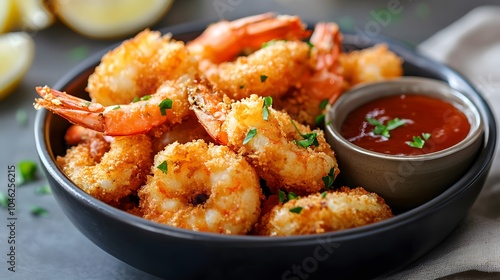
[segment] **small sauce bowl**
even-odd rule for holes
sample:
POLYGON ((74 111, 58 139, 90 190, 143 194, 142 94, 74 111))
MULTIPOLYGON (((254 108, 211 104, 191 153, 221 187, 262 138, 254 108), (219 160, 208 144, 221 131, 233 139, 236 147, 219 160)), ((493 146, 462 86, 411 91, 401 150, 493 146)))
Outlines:
POLYGON ((327 140, 335 151, 339 165, 341 179, 348 185, 352 187, 360 186, 383 197, 390 206, 398 211, 408 210, 422 204, 438 195, 449 187, 460 178, 473 162, 479 149, 483 143, 483 123, 480 113, 472 101, 460 92, 452 88, 446 83, 433 79, 418 77, 402 77, 397 79, 358 86, 343 94, 333 105, 328 107, 325 117, 325 132, 327 140), (463 140, 452 146, 435 152, 412 155, 396 155, 377 152, 362 148, 352 143, 341 135, 341 128, 348 115, 357 108, 372 101, 385 97, 402 94, 407 95, 420 95, 440 99, 451 104, 465 114, 470 125, 470 130, 463 140))

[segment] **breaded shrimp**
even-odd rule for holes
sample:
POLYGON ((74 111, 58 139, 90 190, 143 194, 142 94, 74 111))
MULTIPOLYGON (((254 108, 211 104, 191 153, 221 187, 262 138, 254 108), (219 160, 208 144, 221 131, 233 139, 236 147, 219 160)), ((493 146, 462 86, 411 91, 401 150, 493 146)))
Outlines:
POLYGON ((180 77, 186 75, 194 77, 198 70, 198 63, 188 52, 183 42, 172 40, 170 35, 161 36, 159 32, 146 29, 133 38, 126 41, 103 56, 102 60, 88 80, 87 90, 93 102, 108 106, 118 104, 127 104, 137 97, 154 94, 162 83, 167 80, 175 80, 180 77))
POLYGON ((36 99, 35 109, 43 107, 65 118, 75 124, 100 132, 113 136, 133 135, 147 132, 156 127, 166 123, 172 124, 179 123, 189 114, 188 92, 198 90, 197 81, 193 80, 187 76, 184 76, 175 81, 166 81, 156 90, 155 94, 141 97, 141 99, 126 105, 114 105, 106 107, 98 103, 90 102, 50 88, 47 86, 35 88, 42 98, 36 99))
POLYGON ((184 144, 174 143, 168 146, 155 156, 152 176, 148 177, 147 184, 139 190, 140 206, 145 218, 161 223, 186 229, 227 234, 244 234, 248 232, 259 217, 260 211, 260 202, 262 194, 258 177, 253 168, 246 162, 244 158, 236 154, 226 147, 207 144, 201 140, 184 144))
POLYGON ((326 187, 323 178, 332 174, 333 178, 339 173, 338 167, 334 152, 325 140, 323 131, 319 130, 312 131, 307 127, 293 121, 286 113, 274 110, 271 106, 265 105, 265 99, 256 95, 252 95, 248 98, 230 104, 220 103, 214 104, 213 96, 196 95, 189 98, 193 109, 209 134, 217 141, 244 156, 255 168, 259 176, 264 179, 273 192, 282 187, 288 190, 303 194, 318 192, 326 187), (267 117, 264 117, 263 111, 267 111, 267 117))
POLYGON ((403 60, 390 50, 386 44, 380 44, 366 49, 345 53, 340 56, 340 63, 343 69, 343 76, 346 82, 345 89, 347 89, 357 84, 370 82, 374 82, 392 78, 400 77, 403 73, 402 65, 403 60))
POLYGON ((135 135, 137 136, 119 137, 115 137, 110 144, 109 151, 105 152, 100 159, 94 156, 91 151, 91 140, 84 140, 79 144, 69 149, 64 157, 57 157, 57 163, 64 173, 80 188, 94 197, 107 203, 117 203, 123 198, 135 192, 139 187, 145 183, 146 175, 150 168, 153 159, 150 139, 144 135, 135 135))
POLYGON ((370 193, 360 187, 353 189, 343 186, 340 190, 328 192, 324 194, 314 194, 296 199, 292 199, 285 203, 275 206, 267 213, 260 218, 255 228, 255 233, 259 235, 280 236, 315 234, 357 227, 384 220, 393 216, 392 211, 382 198, 374 193, 370 193))
POLYGON ((311 49, 309 59, 308 57, 309 68, 307 72, 295 86, 290 88, 287 94, 282 96, 276 100, 276 108, 285 111, 296 120, 312 127, 316 127, 316 120, 323 112, 322 102, 333 103, 342 93, 343 79, 339 62, 339 57, 342 52, 342 36, 336 23, 325 23, 321 22, 316 25, 313 33, 310 39, 311 49))
POLYGON ((308 44, 300 41, 278 41, 269 43, 269 45, 247 56, 238 57, 236 61, 222 63, 218 65, 214 65, 210 70, 204 71, 207 78, 220 90, 224 91, 230 98, 239 99, 247 97, 251 94, 256 94, 262 96, 269 95, 275 97, 281 96, 298 83, 309 68, 308 61, 310 48, 308 44))
POLYGON ((310 31, 306 30, 306 25, 302 22, 298 16, 278 15, 271 13, 265 13, 259 15, 251 16, 232 21, 227 21, 223 20, 209 25, 203 33, 192 41, 187 44, 189 50, 202 64, 200 69, 204 70, 203 63, 214 64, 219 64, 226 61, 231 61, 241 54, 243 50, 248 49, 251 51, 258 49, 265 43, 272 40, 300 40, 306 38, 310 35, 310 31))

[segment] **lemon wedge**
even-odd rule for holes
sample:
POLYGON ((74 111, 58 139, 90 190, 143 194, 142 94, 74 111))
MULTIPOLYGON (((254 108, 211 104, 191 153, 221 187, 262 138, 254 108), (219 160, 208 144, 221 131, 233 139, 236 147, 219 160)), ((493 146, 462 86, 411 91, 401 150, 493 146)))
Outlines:
POLYGON ((75 31, 92 38, 114 38, 121 37, 135 33, 157 22, 169 9, 174 0, 52 0, 51 3, 54 11, 59 19, 75 31))
POLYGON ((39 30, 45 28, 49 26, 55 21, 55 17, 52 13, 43 2, 45 0, 13 0, 16 1, 17 9, 20 14, 18 26, 23 29, 35 30, 39 30))
POLYGON ((0 99, 4 98, 14 90, 29 69, 33 61, 35 50, 35 45, 33 40, 29 34, 25 32, 13 32, 0 35, 0 99))
POLYGON ((16 27, 18 18, 15 0, 0 0, 0 33, 4 33, 9 31, 16 27))

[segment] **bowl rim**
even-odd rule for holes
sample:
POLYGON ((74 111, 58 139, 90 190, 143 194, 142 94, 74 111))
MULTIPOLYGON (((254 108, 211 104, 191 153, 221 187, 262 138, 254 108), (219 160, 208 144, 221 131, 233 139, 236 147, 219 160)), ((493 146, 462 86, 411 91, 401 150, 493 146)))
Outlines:
MULTIPOLYGON (((49 142, 47 124, 53 115, 45 109, 41 109, 37 112, 34 125, 34 134, 37 153, 48 174, 58 183, 63 190, 88 207, 94 208, 103 215, 121 222, 153 233, 195 241, 209 241, 217 245, 227 245, 243 247, 273 247, 287 245, 298 246, 316 244, 322 239, 326 239, 330 242, 341 242, 348 239, 360 238, 400 227, 431 215, 473 185, 483 173, 489 169, 493 157, 497 139, 496 122, 490 107, 481 94, 457 71, 420 54, 407 45, 384 36, 366 37, 361 40, 354 34, 342 31, 344 36, 344 42, 357 42, 355 46, 361 48, 368 47, 378 43, 386 43, 391 50, 421 66, 433 67, 441 70, 440 74, 448 79, 449 85, 465 87, 472 93, 481 114, 488 117, 483 146, 476 160, 468 171, 454 184, 438 196, 423 204, 386 220, 356 228, 320 234, 279 237, 240 235, 227 235, 193 231, 156 223, 115 208, 89 195, 72 183, 59 169, 55 163, 49 142)), ((53 87, 63 89, 78 75, 96 66, 102 56, 121 43, 116 43, 90 56, 65 74, 53 87)), ((188 23, 160 29, 163 34, 172 33, 174 38, 191 33, 199 34, 211 21, 188 23)))
MULTIPOLYGON (((460 91, 439 80, 429 78, 414 76, 403 76, 398 78, 356 86, 341 95, 332 106, 327 106, 325 114, 325 134, 331 136, 341 145, 357 153, 379 159, 393 161, 427 161, 445 157, 463 150, 472 145, 480 138, 484 130, 484 121, 475 103, 460 91), (433 89, 442 89, 448 92, 433 91, 434 95, 429 92, 409 92, 405 89, 407 95, 411 94, 429 96, 440 99, 455 106, 453 100, 461 100, 465 106, 464 108, 471 112, 473 124, 469 118, 470 129, 466 137, 454 145, 444 149, 429 153, 414 155, 399 155, 387 154, 366 149, 351 142, 342 135, 332 120, 336 119, 337 112, 343 112, 347 115, 358 108, 344 108, 347 102, 352 102, 357 99, 365 97, 368 95, 383 91, 384 87, 411 85, 417 83, 427 86, 433 86, 433 89), (453 98, 448 97, 453 95, 453 98)), ((381 98, 403 94, 400 88, 392 92, 381 96, 367 99, 356 106, 358 107, 381 98)))

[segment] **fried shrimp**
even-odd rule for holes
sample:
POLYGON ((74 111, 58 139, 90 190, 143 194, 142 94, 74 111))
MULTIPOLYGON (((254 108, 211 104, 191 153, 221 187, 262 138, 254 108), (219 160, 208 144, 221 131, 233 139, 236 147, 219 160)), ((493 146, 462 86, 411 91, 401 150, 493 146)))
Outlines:
POLYGON ((122 198, 127 196, 136 191, 139 187, 145 183, 147 173, 150 167, 153 159, 150 139, 144 135, 135 135, 137 136, 119 137, 115 137, 109 147, 109 151, 105 152, 100 158, 96 157, 92 152, 91 141, 105 141, 96 139, 85 139, 79 144, 69 149, 64 157, 57 157, 57 163, 62 170, 79 188, 98 199, 111 204, 119 202, 122 198))
POLYGON ((170 35, 161 36, 161 32, 145 30, 133 38, 124 42, 116 48, 104 55, 100 63, 88 80, 87 90, 94 102, 107 106, 118 104, 127 104, 137 97, 154 94, 159 86, 166 80, 175 80, 184 75, 194 76, 198 70, 197 61, 190 55, 183 42, 171 40, 170 35))
POLYGON ((339 172, 337 162, 333 151, 325 140, 323 131, 319 130, 311 131, 308 127, 295 122, 285 113, 274 109, 263 97, 252 95, 248 98, 230 104, 220 103, 214 104, 212 99, 198 95, 190 98, 192 106, 200 121, 215 140, 242 155, 255 167, 259 176, 264 179, 271 190, 275 192, 281 187, 302 194, 317 192, 326 187, 322 177, 331 176, 335 177, 339 172))
POLYGON ((270 95, 277 97, 284 94, 301 79, 308 69, 308 60, 310 48, 307 43, 299 41, 277 41, 269 43, 269 45, 247 56, 238 57, 236 61, 222 63, 205 72, 206 77, 219 89, 223 91, 230 97, 234 99, 239 99, 247 97, 251 94, 263 95, 270 95))
POLYGON ((176 81, 165 81, 157 90, 155 94, 144 96, 141 99, 126 105, 114 105, 106 107, 98 103, 90 102, 50 88, 47 86, 35 88, 42 98, 35 99, 36 103, 35 108, 43 107, 65 118, 71 122, 93 130, 113 136, 133 135, 147 132, 156 127, 165 123, 173 124, 181 122, 183 118, 187 116, 189 112, 188 92, 198 90, 196 82, 187 76, 183 76, 176 81))
POLYGON ((324 102, 332 103, 339 97, 342 92, 343 80, 339 59, 342 49, 342 36, 336 23, 322 23, 317 24, 310 39, 311 48, 308 60, 309 67, 307 72, 302 76, 301 81, 289 89, 288 94, 284 95, 276 100, 276 108, 284 110, 296 120, 312 127, 316 127, 316 118, 323 113, 324 106, 320 105, 324 102))
POLYGON ((340 62, 343 69, 343 74, 346 84, 347 89, 357 84, 371 82, 379 81, 391 78, 399 77, 403 74, 402 63, 403 63, 402 59, 388 49, 388 46, 384 44, 380 44, 369 48, 340 55, 340 62))
POLYGON ((382 198, 376 194, 368 192, 360 187, 353 189, 343 187, 337 191, 329 192, 324 194, 315 194, 300 198, 290 200, 283 204, 275 206, 266 214, 260 218, 255 228, 255 233, 259 235, 280 236, 300 235, 321 233, 357 227, 369 224, 387 219, 393 216, 392 211, 382 198))
POLYGON ((260 211, 260 202, 262 194, 258 178, 254 170, 243 157, 239 156, 226 147, 207 144, 201 140, 184 144, 174 143, 168 146, 155 156, 152 176, 148 177, 147 184, 139 190, 140 206, 146 219, 173 226, 193 230, 229 234, 244 234, 248 232, 259 217, 260 211))
POLYGON ((310 31, 306 30, 306 26, 297 16, 277 15, 273 13, 266 13, 243 18, 233 21, 222 21, 209 25, 203 33, 192 41, 187 44, 189 50, 202 64, 200 69, 204 70, 206 66, 210 67, 210 64, 218 64, 228 61, 232 61, 246 49, 252 51, 261 48, 262 44, 272 40, 300 40, 306 38, 310 35, 310 31))

